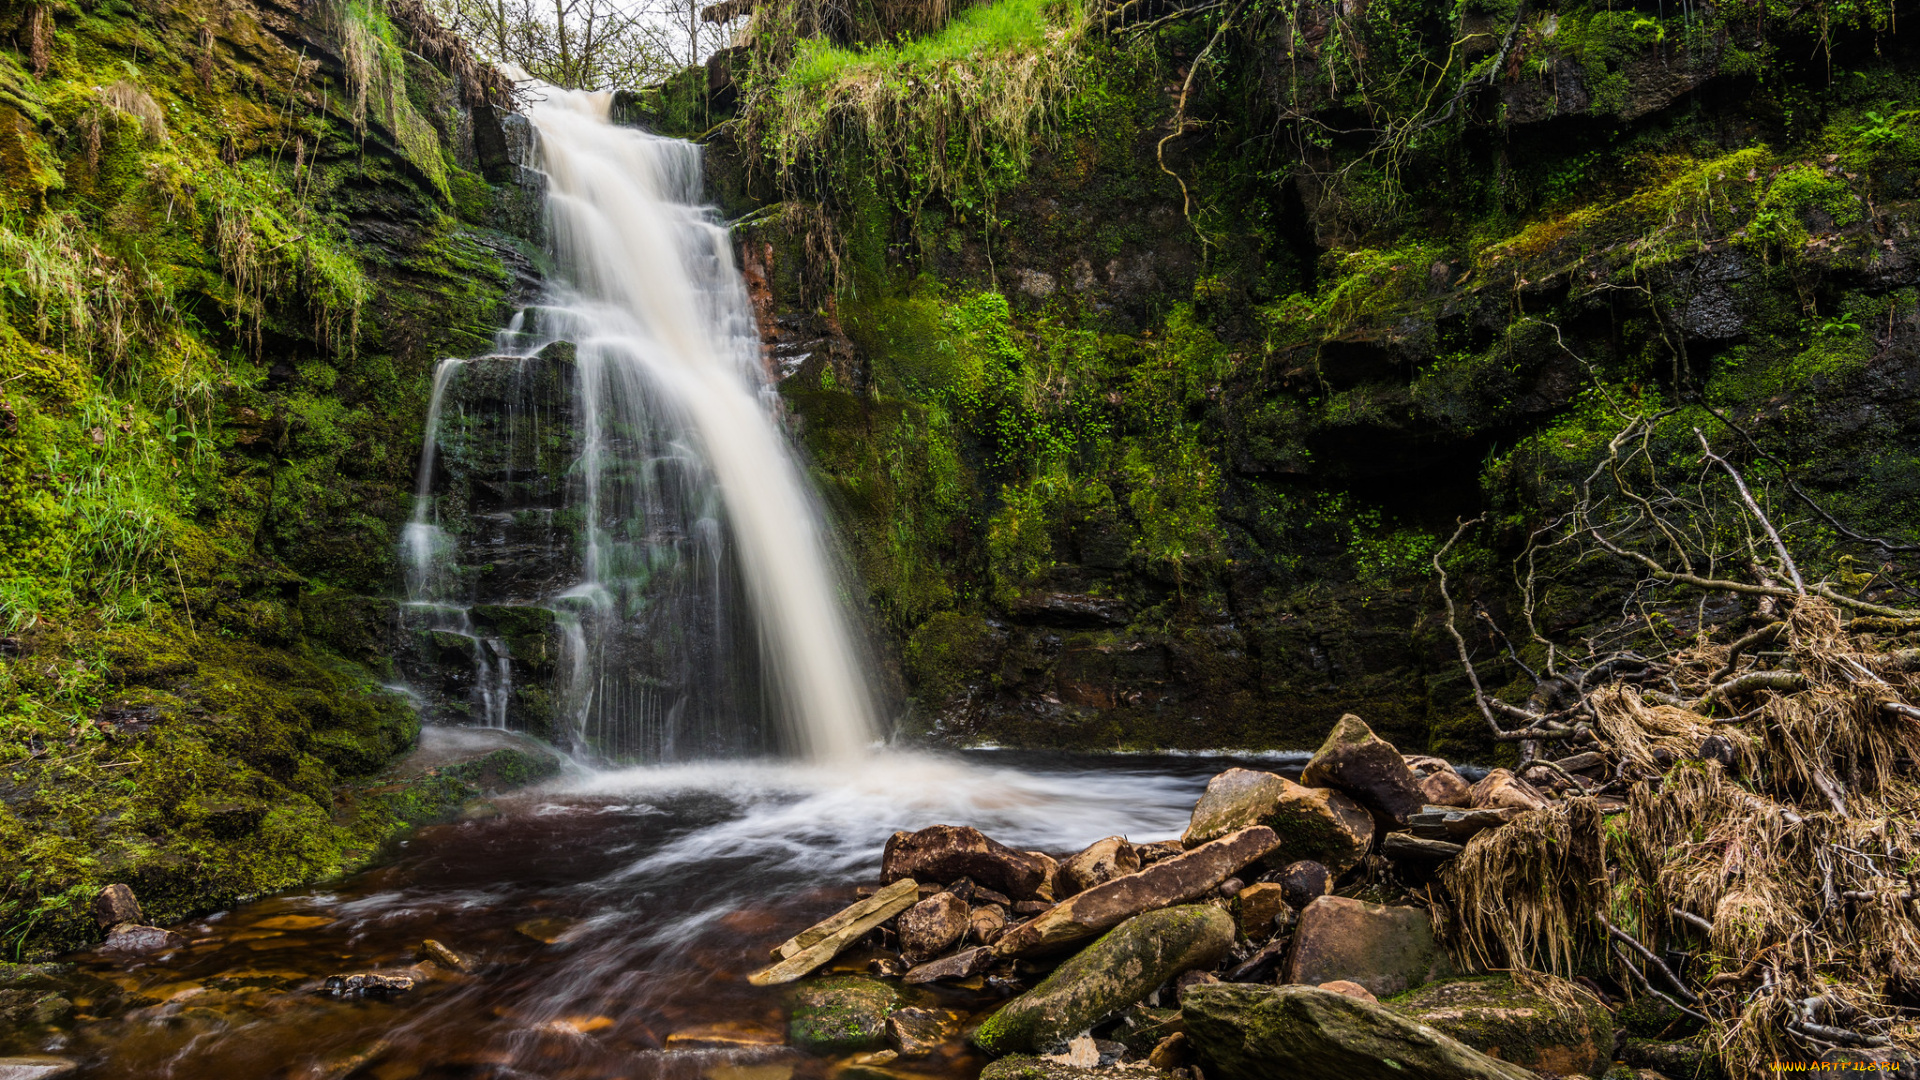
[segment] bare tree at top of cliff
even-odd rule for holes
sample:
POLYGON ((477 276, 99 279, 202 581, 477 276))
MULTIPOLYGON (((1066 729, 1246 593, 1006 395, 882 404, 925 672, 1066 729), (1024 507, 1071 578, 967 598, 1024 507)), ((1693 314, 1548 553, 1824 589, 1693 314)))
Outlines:
POLYGON ((658 82, 679 70, 698 63, 727 42, 731 32, 727 25, 701 21, 696 0, 435 0, 439 16, 490 61, 515 65, 544 82, 576 89, 635 89, 658 82))

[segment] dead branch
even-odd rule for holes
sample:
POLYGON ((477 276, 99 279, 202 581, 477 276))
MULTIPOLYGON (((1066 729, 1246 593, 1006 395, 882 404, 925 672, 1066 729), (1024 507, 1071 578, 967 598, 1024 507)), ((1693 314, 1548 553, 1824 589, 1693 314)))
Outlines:
POLYGON ((1731 643, 1725 664, 1708 677, 1709 682, 1718 683, 1733 673, 1741 656, 1748 650, 1772 642, 1786 626, 1785 621, 1775 621, 1731 643))
POLYGON ((1643 957, 1646 962, 1662 974, 1663 978, 1690 1004, 1699 1005, 1700 1000, 1656 955, 1637 940, 1615 926, 1602 914, 1595 912, 1595 918, 1610 936, 1623 943, 1643 957))
POLYGON ((1719 466, 1731 477, 1742 500, 1750 513, 1767 534, 1788 576, 1793 581, 1797 595, 1805 595, 1806 587, 1795 562, 1779 534, 1753 497, 1739 472, 1729 463, 1714 452, 1702 432, 1696 426, 1695 431, 1705 457, 1719 466))

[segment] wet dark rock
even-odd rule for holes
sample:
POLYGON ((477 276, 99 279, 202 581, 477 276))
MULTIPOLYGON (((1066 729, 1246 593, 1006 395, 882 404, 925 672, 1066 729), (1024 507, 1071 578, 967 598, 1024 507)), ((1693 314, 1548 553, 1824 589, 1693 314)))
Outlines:
POLYGON ((1503 767, 1489 771, 1486 777, 1475 783, 1470 792, 1470 804, 1475 809, 1500 808, 1523 810, 1542 809, 1551 801, 1530 784, 1503 767))
POLYGON ((180 934, 158 927, 128 924, 112 927, 103 945, 99 947, 102 952, 136 955, 154 953, 184 947, 188 940, 180 934))
POLYGON ((382 997, 395 995, 412 990, 417 981, 411 976, 367 972, 328 976, 325 982, 326 991, 338 997, 353 996, 382 997))
POLYGON ((471 972, 478 966, 474 960, 433 939, 427 939, 422 942, 422 952, 437 963, 450 969, 463 972, 471 972))
POLYGON ((1387 1002, 1392 1011, 1438 1030, 1478 1050, 1520 1066, 1551 1075, 1601 1075, 1613 1060, 1614 1021, 1612 1012, 1598 999, 1576 984, 1536 974, 1530 977, 1543 989, 1551 985, 1552 997, 1505 976, 1444 981, 1422 986, 1387 1002))
POLYGON ((1260 986, 1232 983, 1195 987, 1182 996, 1182 1013, 1208 1080, 1268 1080, 1276 1076, 1329 1077, 1356 1080, 1538 1080, 1527 1070, 1489 1057, 1432 1028, 1411 1021, 1383 1007, 1311 985, 1260 986))
POLYGON ((1143 844, 1135 845, 1135 850, 1143 866, 1150 865, 1161 860, 1181 854, 1187 847, 1179 840, 1166 840, 1143 844))
POLYGON ((794 991, 788 1031, 790 1044, 811 1053, 828 1054, 848 1053, 878 1047, 885 1041, 887 1015, 899 1005, 899 990, 892 984, 863 976, 842 976, 803 984, 794 991))
POLYGON ((1257 825, 1235 833, 1073 896, 1028 922, 1009 930, 993 948, 1001 956, 1020 956, 1058 952, 1105 931, 1142 912, 1192 901, 1214 890, 1224 879, 1271 853, 1280 844, 1272 829, 1257 825))
POLYGON ((1389 860, 1425 868, 1436 866, 1449 860, 1460 854, 1463 849, 1462 845, 1445 841, 1419 837, 1406 833, 1394 833, 1388 835, 1382 843, 1381 852, 1389 860))
POLYGON ((1392 744, 1377 736, 1359 717, 1349 714, 1342 716, 1301 774, 1304 786, 1333 788, 1345 793, 1382 818, 1401 824, 1425 805, 1421 789, 1401 754, 1392 744))
POLYGON ((1268 864, 1310 859, 1326 864, 1335 877, 1357 863, 1364 855, 1376 830, 1372 816, 1358 803, 1337 791, 1304 787, 1275 774, 1245 769, 1231 769, 1214 777, 1196 805, 1189 827, 1180 842, 1190 848, 1252 825, 1271 827, 1281 842, 1268 864))
POLYGON ((1715 734, 1702 739, 1696 755, 1702 760, 1717 762, 1723 769, 1732 770, 1737 766, 1738 758, 1734 744, 1727 736, 1715 734))
POLYGON ((1096 842, 1066 861, 1061 868, 1061 877, 1066 886, 1065 894, 1070 895, 1104 883, 1114 878, 1135 872, 1142 866, 1136 849, 1122 837, 1109 837, 1096 842))
POLYGON ((887 884, 907 877, 922 882, 951 882, 965 877, 1017 900, 1034 899, 1046 883, 1051 870, 1050 861, 1006 847, 970 827, 937 825, 915 832, 896 832, 887 842, 883 856, 882 877, 887 884))
POLYGON ((916 903, 899 916, 898 929, 901 951, 909 963, 921 963, 940 955, 958 943, 968 932, 970 911, 967 904, 951 892, 940 892, 916 903))
POLYGON ((1291 939, 1284 937, 1274 937, 1245 960, 1225 972, 1223 979, 1229 982, 1271 982, 1285 960, 1291 939))
POLYGON ((1006 909, 993 903, 973 908, 968 917, 969 925, 968 931, 972 941, 982 945, 991 945, 1004 933, 1010 922, 1006 909))
POLYGON ((868 961, 868 974, 883 978, 899 978, 905 975, 910 968, 903 960, 891 957, 876 957, 868 961))
POLYGON ((1033 916, 1045 912, 1055 905, 1045 901, 1021 901, 1013 904, 1011 909, 1014 914, 1022 916, 1033 916))
POLYGON ((1279 883, 1262 882, 1237 890, 1233 906, 1242 934, 1252 941, 1263 941, 1275 931, 1275 918, 1284 915, 1290 926, 1294 909, 1288 904, 1285 887, 1279 883))
POLYGON ((1450 962, 1433 937, 1430 918, 1425 909, 1379 905, 1339 896, 1322 896, 1303 908, 1294 935, 1294 947, 1287 966, 1287 982, 1313 985, 1338 980, 1354 981, 1379 997, 1398 993, 1451 973, 1450 962))
POLYGON ((1481 831, 1503 825, 1522 811, 1511 808, 1493 808, 1475 809, 1429 806, 1409 820, 1409 835, 1421 838, 1463 844, 1481 831))
POLYGON ((1235 877, 1222 882, 1218 888, 1219 895, 1226 899, 1233 899, 1244 887, 1244 883, 1239 878, 1235 877))
POLYGON ((97 925, 103 930, 122 924, 141 924, 145 920, 139 904, 131 888, 124 884, 114 883, 102 888, 93 901, 92 913, 97 925))
POLYGON ((924 1058, 959 1033, 959 1018, 952 1012, 942 1008, 900 1008, 887 1016, 884 1026, 886 1042, 903 1058, 924 1058))
POLYGON ((1323 864, 1310 860, 1299 860, 1288 865, 1275 877, 1275 882, 1281 885, 1286 902, 1296 910, 1303 908, 1313 900, 1330 892, 1333 876, 1323 864))
POLYGON ((1227 954, 1234 940, 1234 924, 1224 911, 1204 904, 1154 910, 1125 922, 1061 965, 1043 983, 1005 1005, 977 1029, 972 1042, 995 1055, 1040 1049, 1089 1028, 1143 998, 1161 984, 1192 970, 1211 967, 1227 954))
POLYGON ((910 984, 919 984, 943 981, 954 981, 969 978, 986 972, 997 959, 993 949, 986 947, 974 947, 934 961, 913 967, 904 975, 904 981, 910 984))
POLYGON ((1449 769, 1431 773, 1418 781, 1419 791, 1424 802, 1429 805, 1463 807, 1470 805, 1470 785, 1454 771, 1449 769))
POLYGON ((1022 620, 1063 627, 1125 626, 1130 619, 1126 602, 1116 598, 1060 592, 1028 593, 1016 598, 1011 613, 1022 620))

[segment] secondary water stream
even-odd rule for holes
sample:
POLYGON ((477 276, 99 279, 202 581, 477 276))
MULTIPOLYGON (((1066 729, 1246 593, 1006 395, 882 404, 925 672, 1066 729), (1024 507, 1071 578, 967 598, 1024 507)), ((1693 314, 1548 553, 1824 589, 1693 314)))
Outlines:
MULTIPOLYGON (((786 993, 749 986, 744 976, 765 964, 768 948, 854 899, 855 884, 876 882, 881 849, 891 830, 966 821, 1015 846, 1064 853, 1116 832, 1143 841, 1178 835, 1204 782, 1228 762, 1196 757, 1067 758, 991 752, 946 756, 887 752, 855 764, 714 763, 579 774, 503 801, 500 816, 422 830, 389 865, 325 889, 284 895, 180 927, 191 946, 144 962, 83 954, 81 968, 120 989, 133 1010, 72 1025, 53 1041, 7 1049, 61 1052, 84 1061, 82 1076, 236 1080, 319 1077, 385 1080, 496 1078, 734 1080, 826 1080, 838 1063, 783 1048, 786 993), (323 993, 324 978, 338 972, 402 969, 420 959, 430 937, 482 961, 475 974, 438 977, 389 1000, 337 1000, 323 993), (702 1048, 686 1035, 715 1029, 748 1045, 702 1048)), ((971 1078, 983 1062, 958 1052, 903 1065, 905 1072, 945 1080, 971 1078)), ((937 1004, 975 1014, 994 1008, 1000 998, 982 988, 928 991, 937 1004)), ((838 966, 863 971, 868 954, 848 953, 838 966)))

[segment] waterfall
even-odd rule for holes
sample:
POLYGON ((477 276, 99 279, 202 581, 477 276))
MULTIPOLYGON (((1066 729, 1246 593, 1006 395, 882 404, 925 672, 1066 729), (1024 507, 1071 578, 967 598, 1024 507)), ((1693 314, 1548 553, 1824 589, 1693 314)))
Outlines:
POLYGON ((548 236, 558 273, 542 304, 515 317, 490 357, 445 361, 436 373, 413 517, 401 537, 410 609, 431 615, 425 630, 469 634, 477 647, 473 707, 504 721, 512 674, 532 670, 505 633, 454 625, 437 613, 454 606, 500 617, 503 604, 545 609, 560 656, 551 673, 555 733, 600 757, 651 760, 780 751, 821 759, 852 757, 875 738, 874 712, 846 606, 830 566, 823 523, 783 433, 750 306, 725 224, 703 203, 701 148, 610 123, 610 96, 542 87, 528 112, 547 183, 548 236), (457 466, 468 477, 459 495, 446 491, 440 474, 457 466))

